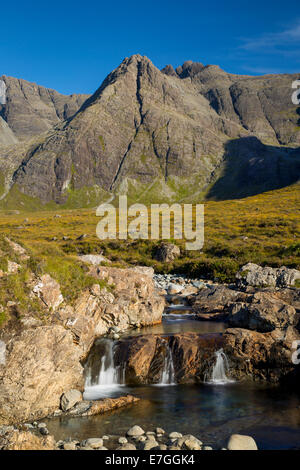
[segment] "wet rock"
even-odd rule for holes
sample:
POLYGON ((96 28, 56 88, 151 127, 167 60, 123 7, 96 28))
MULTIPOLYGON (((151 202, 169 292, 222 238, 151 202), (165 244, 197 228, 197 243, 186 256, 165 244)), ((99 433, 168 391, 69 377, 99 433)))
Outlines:
POLYGON ((168 289, 168 294, 170 295, 177 294, 183 290, 183 286, 173 283, 170 283, 168 289))
POLYGON ((159 427, 157 427, 155 431, 156 434, 159 435, 164 435, 165 433, 164 429, 163 429, 159 427))
POLYGON ((67 411, 74 407, 74 406, 82 400, 82 393, 78 390, 72 389, 62 395, 60 402, 61 408, 63 411, 67 411))
POLYGON ((127 435, 131 437, 137 437, 142 435, 146 433, 144 431, 140 426, 136 425, 132 427, 127 431, 127 435))
POLYGON ((157 249, 154 256, 155 259, 162 262, 167 262, 167 263, 172 261, 180 256, 180 248, 176 245, 169 243, 162 243, 157 249))
POLYGON ((252 437, 244 435, 235 434, 230 437, 227 445, 227 449, 230 450, 258 450, 257 447, 255 440, 252 437))
POLYGON ((263 292, 257 292, 253 295, 248 297, 247 302, 238 302, 232 305, 230 313, 228 317, 228 321, 230 326, 245 328, 261 332, 266 332, 271 331, 277 328, 281 329, 285 329, 290 326, 295 326, 298 322, 298 317, 295 308, 269 293, 263 292))
POLYGON ((159 446, 158 442, 154 439, 150 439, 145 442, 143 450, 150 450, 159 446))
POLYGON ((185 449, 192 450, 200 450, 202 447, 203 443, 193 435, 185 435, 178 439, 177 438, 176 445, 180 447, 180 448, 184 447, 185 449))

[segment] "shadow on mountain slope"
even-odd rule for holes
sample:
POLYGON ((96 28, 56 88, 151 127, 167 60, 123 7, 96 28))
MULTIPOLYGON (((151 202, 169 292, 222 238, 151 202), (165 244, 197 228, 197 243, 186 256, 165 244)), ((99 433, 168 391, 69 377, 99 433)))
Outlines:
POLYGON ((263 192, 281 188, 297 182, 300 178, 300 148, 277 147, 263 144, 260 140, 253 136, 231 140, 225 144, 225 151, 222 175, 214 184, 207 195, 207 199, 223 200, 228 199, 235 199, 255 195, 263 192))

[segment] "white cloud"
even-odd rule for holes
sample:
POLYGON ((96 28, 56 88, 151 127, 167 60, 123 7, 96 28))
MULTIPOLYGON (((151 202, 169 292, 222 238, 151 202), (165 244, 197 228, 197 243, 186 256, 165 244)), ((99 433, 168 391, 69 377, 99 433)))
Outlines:
POLYGON ((295 46, 300 45, 300 19, 298 19, 295 24, 291 27, 280 32, 272 33, 268 33, 264 34, 259 37, 252 39, 243 39, 244 43, 239 48, 249 51, 254 51, 258 49, 276 49, 283 46, 295 46))

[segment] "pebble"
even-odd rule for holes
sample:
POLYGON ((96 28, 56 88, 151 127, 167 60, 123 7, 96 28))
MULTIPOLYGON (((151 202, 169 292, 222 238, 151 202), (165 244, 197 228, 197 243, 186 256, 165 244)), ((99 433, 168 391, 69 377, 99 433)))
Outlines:
POLYGON ((127 431, 127 435, 133 437, 137 437, 142 435, 146 433, 144 431, 140 426, 136 425, 132 427, 127 431))
POLYGON ((128 441, 125 437, 121 437, 118 439, 118 443, 122 444, 126 444, 128 441))

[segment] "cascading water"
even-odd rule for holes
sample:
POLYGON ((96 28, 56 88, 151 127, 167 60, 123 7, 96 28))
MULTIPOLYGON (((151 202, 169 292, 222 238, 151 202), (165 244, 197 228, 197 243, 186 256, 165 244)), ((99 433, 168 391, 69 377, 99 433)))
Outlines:
POLYGON ((176 384, 175 379, 174 366, 172 354, 171 350, 167 342, 166 345, 166 351, 164 361, 164 366, 162 372, 161 380, 157 385, 161 386, 166 385, 174 385, 176 384))
POLYGON ((123 385, 125 385, 125 377, 126 365, 116 366, 114 360, 114 342, 109 339, 104 339, 100 342, 104 349, 100 364, 100 368, 95 378, 95 372, 93 375, 92 364, 87 368, 84 397, 86 399, 94 399, 103 396, 110 396, 113 392, 118 390, 123 385))
POLYGON ((228 361, 227 357, 222 348, 221 349, 215 352, 216 360, 216 361, 212 369, 211 376, 206 382, 211 384, 222 385, 235 382, 226 375, 229 374, 230 370, 228 361))

